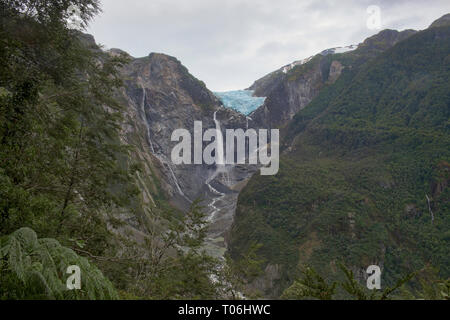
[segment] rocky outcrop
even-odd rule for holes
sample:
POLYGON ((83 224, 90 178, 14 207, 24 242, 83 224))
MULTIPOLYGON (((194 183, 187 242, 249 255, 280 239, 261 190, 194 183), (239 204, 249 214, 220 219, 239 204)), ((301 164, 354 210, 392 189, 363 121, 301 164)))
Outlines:
MULTIPOLYGON (((225 108, 212 92, 207 89, 204 83, 192 76, 188 71, 176 58, 157 53, 153 53, 143 58, 134 58, 121 70, 124 81, 122 96, 127 107, 125 112, 127 120, 123 128, 125 142, 133 146, 137 163, 144 163, 145 169, 141 175, 143 182, 155 176, 171 203, 182 211, 186 210, 195 199, 202 199, 210 222, 208 242, 206 248, 210 254, 221 257, 226 249, 225 238, 232 221, 239 191, 249 177, 255 172, 256 168, 245 165, 226 166, 219 171, 216 165, 198 164, 173 164, 171 160, 171 150, 178 142, 171 142, 172 132, 176 129, 187 129, 194 136, 194 121, 201 121, 203 130, 215 128, 214 113, 224 137, 226 129, 255 127, 254 121, 248 120, 244 115, 233 110, 225 108)), ((148 190, 145 186, 141 188, 147 204, 151 207, 153 190, 148 190)), ((110 54, 124 54, 115 48, 110 54)))
POLYGON ((170 161, 171 148, 176 144, 171 142, 171 134, 176 129, 183 128, 192 131, 194 120, 203 121, 205 126, 213 127, 212 113, 220 107, 220 103, 211 92, 207 90, 203 83, 191 76, 185 67, 176 59, 167 55, 152 53, 147 57, 134 59, 123 68, 122 72, 125 84, 125 95, 129 106, 137 115, 137 120, 142 124, 146 142, 146 152, 160 164, 166 185, 166 190, 169 196, 178 207, 184 208, 189 205, 190 199, 194 199, 198 191, 196 186, 201 185, 207 177, 205 172, 196 167, 196 172, 185 173, 193 169, 174 165, 170 161))
POLYGON ((395 30, 386 29, 373 36, 366 39, 359 46, 355 53, 358 54, 363 61, 364 62, 371 59, 375 57, 379 54, 394 46, 397 43, 406 39, 417 32, 417 31, 409 29, 400 32, 395 30))
POLYGON ((333 83, 337 80, 341 73, 344 67, 343 66, 339 61, 335 60, 331 63, 328 77, 328 81, 331 83, 333 83))
POLYGON ((414 29, 400 32, 393 30, 384 30, 379 33, 367 39, 359 45, 342 48, 327 49, 316 55, 302 60, 296 61, 273 72, 256 81, 249 89, 254 90, 254 96, 267 97, 264 104, 252 113, 250 117, 261 126, 276 128, 281 127, 291 120, 295 114, 306 106, 318 93, 324 86, 333 83, 338 79, 345 67, 362 64, 415 33, 414 29))
POLYGON ((326 83, 333 82, 338 78, 343 68, 341 64, 337 61, 330 61, 329 57, 319 54, 314 57, 304 64, 297 64, 287 71, 283 68, 255 82, 250 89, 255 90, 255 95, 263 96, 267 97, 264 104, 252 113, 249 116, 262 126, 273 128, 279 128, 292 119, 294 115, 308 104, 318 93, 326 83))

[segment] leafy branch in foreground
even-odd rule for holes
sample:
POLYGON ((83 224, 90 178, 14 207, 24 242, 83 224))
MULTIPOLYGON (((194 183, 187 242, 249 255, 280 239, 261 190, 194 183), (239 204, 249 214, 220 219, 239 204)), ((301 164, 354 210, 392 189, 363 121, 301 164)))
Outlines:
POLYGON ((38 239, 36 234, 31 228, 21 228, 0 241, 0 284, 0 299, 117 299, 118 295, 110 281, 103 276, 102 272, 85 258, 79 256, 72 250, 62 246, 54 239, 46 238, 38 239), (69 265, 77 265, 81 271, 81 290, 67 290, 66 285, 66 270, 69 265))
POLYGON ((212 275, 218 273, 219 265, 219 260, 210 256, 205 252, 204 244, 207 226, 205 214, 199 200, 195 200, 188 211, 183 216, 172 218, 163 229, 149 229, 150 236, 146 238, 145 244, 147 253, 134 261, 134 269, 140 271, 129 280, 129 290, 138 296, 153 299, 214 299, 219 297, 219 284, 214 281, 212 275))
POLYGON ((74 238, 85 242, 86 250, 98 256, 104 255, 113 236, 107 228, 107 224, 118 207, 124 208, 135 194, 131 176, 126 163, 128 147, 122 144, 120 140, 123 107, 118 101, 117 90, 121 85, 119 69, 126 61, 125 57, 109 55, 101 51, 90 36, 69 28, 67 21, 71 14, 70 8, 76 7, 84 26, 99 12, 99 0, 62 0, 55 5, 43 0, 30 1, 2 1, 0 7, 0 235, 7 235, 22 227, 29 227, 41 235, 57 239, 66 246, 74 238))
POLYGON ((295 280, 293 285, 292 285, 283 293, 282 298, 287 299, 301 299, 310 298, 322 300, 332 300, 333 296, 336 291, 337 282, 329 283, 313 269, 308 267, 301 271, 304 277, 295 280))
POLYGON ((343 272, 345 274, 346 278, 345 282, 340 283, 342 287, 350 296, 354 297, 359 300, 385 300, 390 299, 391 294, 413 278, 417 273, 411 273, 402 278, 398 280, 394 286, 388 287, 381 292, 374 290, 372 290, 369 294, 367 289, 360 284, 355 278, 353 272, 340 263, 339 267, 343 272))
POLYGON ((228 298, 237 299, 242 299, 245 294, 246 298, 254 299, 259 298, 262 294, 259 289, 250 288, 249 284, 263 274, 264 274, 263 266, 267 260, 258 256, 258 252, 261 248, 262 244, 253 241, 249 246, 247 250, 234 260, 229 253, 225 253, 225 264, 219 278, 224 285, 225 296, 228 298))
POLYGON ((294 283, 287 289, 286 289, 281 297, 285 299, 314 299, 327 300, 340 299, 336 297, 338 293, 337 290, 339 288, 343 290, 350 299, 363 300, 384 300, 391 299, 393 292, 399 289, 416 275, 416 273, 412 273, 398 280, 394 286, 388 287, 382 291, 369 290, 363 286, 356 280, 353 272, 341 263, 338 263, 339 268, 344 274, 344 281, 337 281, 330 283, 312 268, 307 266, 302 272, 302 277, 294 281, 294 283))

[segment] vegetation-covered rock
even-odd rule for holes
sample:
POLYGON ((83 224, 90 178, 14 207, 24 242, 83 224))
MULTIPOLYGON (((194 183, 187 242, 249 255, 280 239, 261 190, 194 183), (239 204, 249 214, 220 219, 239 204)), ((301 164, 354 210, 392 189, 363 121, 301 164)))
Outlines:
MULTIPOLYGON (((286 288, 296 277, 297 264, 307 264, 333 279, 339 279, 335 261, 344 261, 361 281, 365 278, 363 270, 373 263, 382 266, 384 284, 391 285, 403 275, 422 268, 427 263, 440 267, 440 277, 449 277, 449 205, 448 170, 450 137, 449 124, 450 112, 449 81, 450 28, 445 26, 432 28, 409 36, 378 56, 358 65, 343 69, 342 74, 335 83, 324 87, 314 100, 296 115, 283 132, 284 149, 278 174, 274 176, 254 176, 240 195, 234 225, 231 232, 231 254, 239 254, 255 241, 263 245, 257 252, 271 264, 278 264, 284 267, 278 288, 286 288)), ((337 58, 345 65, 355 59, 356 51, 337 58)))

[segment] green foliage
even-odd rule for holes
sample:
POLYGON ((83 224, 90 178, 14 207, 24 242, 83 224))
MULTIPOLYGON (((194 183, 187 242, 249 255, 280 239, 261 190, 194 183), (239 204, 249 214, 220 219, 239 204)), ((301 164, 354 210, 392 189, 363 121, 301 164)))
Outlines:
POLYGON ((336 290, 337 282, 335 282, 328 284, 323 277, 318 274, 314 269, 308 267, 303 270, 303 277, 294 281, 294 284, 284 291, 281 298, 286 299, 300 299, 313 298, 321 300, 331 300, 336 290))
POLYGON ((446 279, 448 280, 442 280, 437 283, 437 285, 439 292, 440 298, 447 300, 450 300, 450 279, 446 279))
MULTIPOLYGON (((73 13, 69 8, 77 8, 83 27, 99 12, 98 0, 63 0, 50 3, 46 1, 2 1, 0 7, 0 236, 9 234, 20 228, 27 227, 46 237, 57 239, 62 244, 91 257, 113 278, 120 278, 105 261, 110 259, 106 255, 114 255, 121 247, 119 237, 108 230, 107 224, 118 225, 114 215, 118 210, 131 209, 131 203, 136 197, 136 188, 128 169, 129 148, 121 143, 119 135, 123 109, 117 101, 117 90, 121 84, 118 69, 127 60, 122 57, 112 57, 102 52, 90 37, 78 31, 69 29, 68 19, 73 13)), ((81 298, 109 298, 93 287, 90 293, 81 298)), ((84 287, 94 285, 100 289, 98 281, 103 280, 92 270, 94 279, 84 287)), ((52 241, 38 240, 53 250, 62 251, 52 241)), ((9 277, 13 284, 20 284, 18 275, 11 273, 9 277)), ((55 298, 73 298, 69 295, 62 296, 55 293, 55 298)), ((29 296, 23 291, 17 298, 29 296)), ((63 254, 70 256, 71 252, 67 251, 63 254)))
POLYGON ((199 201, 194 201, 189 211, 180 219, 172 218, 164 229, 158 230, 150 230, 151 237, 146 239, 147 255, 133 259, 130 265, 139 272, 137 276, 133 276, 129 281, 128 291, 133 292, 138 296, 153 299, 212 299, 220 297, 222 291, 221 284, 214 282, 211 276, 219 277, 220 269, 220 262, 206 254, 203 246, 206 234, 206 218, 199 201))
POLYGON ((393 287, 388 287, 379 293, 377 290, 372 290, 370 294, 367 293, 368 290, 357 281, 356 280, 352 271, 347 268, 343 264, 339 264, 339 268, 342 270, 345 275, 346 279, 345 281, 340 283, 342 287, 350 296, 354 297, 358 300, 388 300, 391 294, 395 291, 400 288, 414 277, 416 273, 412 273, 398 280, 393 287))
POLYGON ((54 239, 46 238, 38 239, 35 232, 28 228, 21 228, 0 241, 0 272, 2 276, 0 280, 0 299, 117 299, 118 295, 111 283, 103 275, 99 270, 86 259, 77 255, 74 251, 61 245, 54 239), (77 265, 81 271, 81 290, 67 290, 66 285, 67 267, 71 265, 77 265))
POLYGON ((280 170, 276 176, 254 176, 240 194, 235 220, 231 233, 230 251, 234 259, 254 240, 263 245, 259 253, 268 263, 282 265, 285 282, 280 284, 283 289, 295 280, 298 264, 307 264, 334 281, 340 280, 333 262, 343 260, 349 266, 361 268, 380 261, 384 263, 383 279, 387 285, 395 286, 397 279, 429 264, 439 267, 440 277, 447 278, 450 271, 448 231, 450 227, 449 187, 450 135, 448 123, 450 116, 449 94, 450 62, 450 27, 442 27, 423 31, 409 37, 377 57, 356 65, 348 58, 342 74, 334 84, 326 86, 308 106, 299 112, 283 131, 282 141, 284 150, 280 158, 280 170))
POLYGON ((226 297, 230 297, 233 299, 238 299, 242 297, 242 292, 246 296, 244 297, 254 299, 260 297, 262 293, 254 290, 247 290, 249 289, 247 285, 252 281, 263 274, 262 266, 265 262, 263 258, 259 257, 257 253, 263 245, 256 243, 251 243, 246 252, 236 259, 232 259, 228 253, 225 256, 225 264, 219 275, 220 282, 226 286, 224 288, 226 297))
POLYGON ((285 299, 308 299, 331 300, 339 299, 337 288, 341 289, 345 292, 344 299, 368 300, 386 300, 391 298, 393 292, 401 288, 402 286, 413 278, 415 274, 413 273, 398 280, 395 286, 386 288, 382 291, 374 290, 369 290, 358 282, 355 278, 353 272, 342 264, 339 264, 339 268, 343 273, 345 277, 343 281, 335 281, 330 283, 313 269, 312 267, 307 267, 302 270, 302 277, 295 280, 293 284, 287 289, 284 292, 281 297, 285 299))
MULTIPOLYGON (((40 0, 36 1, 1 1, 0 7, 0 236, 13 233, 2 247, 2 271, 2 298, 37 298, 41 297, 60 299, 83 298, 96 299, 117 297, 107 279, 85 259, 76 255, 73 251, 88 257, 111 279, 123 298, 211 298, 219 296, 218 285, 211 280, 211 273, 219 273, 219 262, 206 255, 202 247, 204 242, 206 221, 197 201, 185 216, 173 210, 169 204, 151 161, 142 159, 138 150, 124 145, 119 136, 123 121, 120 68, 128 59, 124 56, 110 55, 101 51, 90 36, 69 28, 68 20, 76 8, 83 27, 100 11, 98 0, 64 0, 51 2, 40 0), (64 291, 62 280, 68 262, 80 265, 84 273, 83 291, 76 293, 64 291), (34 229, 38 234, 57 240, 31 238, 21 244, 18 238, 34 233, 25 227, 34 229), (123 215, 138 220, 139 230, 124 227, 123 215), (154 206, 143 203, 139 191, 143 188, 150 193, 154 206), (128 232, 139 232, 138 237, 128 232)), ((213 96, 205 93, 205 84, 190 75, 180 84, 187 92, 202 93, 192 97, 195 103, 207 110, 213 101, 213 96)), ((140 138, 137 134, 129 139, 140 146, 140 138)), ((177 62, 183 75, 189 72, 177 62)))
POLYGON ((418 280, 418 284, 408 290, 404 288, 401 293, 401 297, 405 299, 412 299, 435 300, 449 300, 450 278, 444 279, 439 278, 438 271, 437 269, 430 266, 426 266, 426 267, 416 273, 416 277, 418 280))
POLYGON ((128 149, 119 142, 119 133, 122 109, 116 100, 116 90, 121 83, 117 69, 126 61, 120 57, 111 57, 101 52, 92 40, 80 32, 68 28, 68 19, 73 13, 68 9, 73 6, 79 10, 79 19, 86 25, 94 15, 99 12, 98 1, 92 0, 77 1, 60 1, 51 5, 44 1, 7 1, 1 3, 0 89, 0 182, 1 188, 0 213, 0 234, 8 234, 24 226, 32 228, 40 234, 57 238, 65 243, 74 238, 85 242, 87 250, 100 255, 105 249, 107 238, 111 236, 106 227, 106 221, 112 210, 125 204, 130 197, 131 181, 126 168, 119 160, 126 156, 128 149), (123 190, 116 192, 118 186, 123 190))

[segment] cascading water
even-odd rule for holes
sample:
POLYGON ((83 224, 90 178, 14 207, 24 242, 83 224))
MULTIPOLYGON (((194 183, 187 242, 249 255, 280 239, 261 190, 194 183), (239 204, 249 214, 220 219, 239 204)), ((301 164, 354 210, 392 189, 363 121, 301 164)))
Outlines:
POLYGON ((213 115, 213 119, 215 123, 216 129, 216 151, 215 149, 216 155, 216 171, 207 179, 206 184, 211 192, 216 195, 207 206, 211 208, 211 212, 209 215, 207 220, 210 222, 214 221, 214 219, 219 210, 215 204, 222 199, 225 195, 224 193, 220 192, 211 185, 212 180, 220 173, 224 173, 225 171, 224 151, 223 142, 223 135, 221 129, 219 120, 217 120, 216 115, 217 111, 215 111, 213 115))
MULTIPOLYGON (((210 210, 207 220, 210 226, 216 225, 222 223, 224 216, 228 212, 230 211, 229 198, 232 194, 222 192, 213 187, 212 183, 218 176, 222 178, 222 181, 228 188, 231 184, 228 170, 232 169, 233 165, 226 166, 224 158, 224 141, 220 123, 216 116, 217 111, 215 111, 213 118, 216 129, 216 169, 212 175, 205 182, 210 192, 213 196, 208 206, 210 210)), ((225 260, 224 255, 226 249, 219 244, 224 242, 223 237, 216 234, 212 231, 207 239, 206 244, 209 248, 215 257, 219 258, 222 262, 222 269, 225 265, 225 260)), ((213 273, 209 276, 213 282, 218 282, 219 280, 213 273)), ((241 299, 245 299, 245 296, 240 292, 234 292, 241 299)), ((227 283, 222 284, 231 288, 232 288, 231 284, 227 283)))
POLYGON ((217 213, 218 213, 219 209, 215 204, 219 201, 223 199, 225 195, 224 193, 218 191, 218 190, 211 186, 210 182, 208 182, 207 185, 209 189, 212 193, 216 195, 209 204, 208 207, 210 207, 212 211, 207 218, 208 222, 213 222, 215 218, 217 213))
POLYGON ((223 135, 221 130, 220 123, 217 119, 216 116, 217 111, 215 111, 213 117, 215 123, 216 129, 216 140, 217 138, 216 145, 216 153, 217 151, 216 160, 216 166, 221 169, 223 169, 224 165, 225 165, 224 156, 223 135))
POLYGON ((150 128, 148 124, 148 122, 146 118, 145 107, 146 95, 146 91, 141 81, 142 96, 141 105, 140 103, 141 113, 141 117, 146 127, 147 135, 147 139, 152 153, 155 153, 152 141, 151 142, 150 128))
POLYGON ((173 182, 179 194, 183 197, 190 203, 193 202, 185 195, 180 186, 178 179, 177 179, 169 162, 166 160, 164 154, 156 153, 151 139, 150 128, 146 116, 145 107, 146 97, 146 91, 141 79, 140 80, 140 84, 142 91, 142 98, 140 106, 141 110, 141 117, 146 127, 147 134, 147 138, 150 148, 151 152, 164 166, 168 168, 173 182))
POLYGON ((169 164, 165 163, 167 166, 171 174, 172 178, 179 193, 181 195, 186 198, 190 203, 191 201, 191 200, 187 198, 181 189, 180 185, 179 184, 178 180, 175 175, 173 171, 173 170, 169 164))

